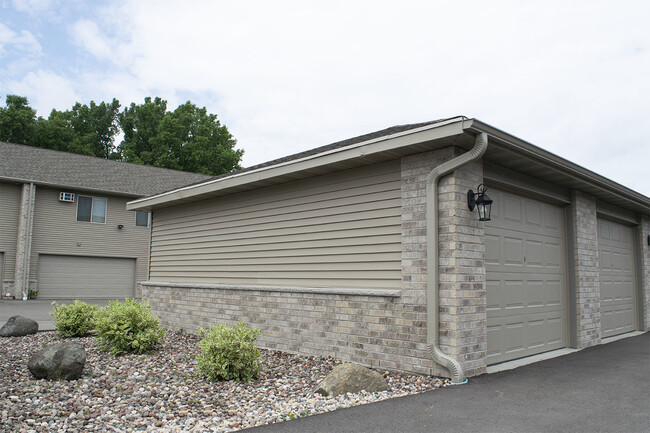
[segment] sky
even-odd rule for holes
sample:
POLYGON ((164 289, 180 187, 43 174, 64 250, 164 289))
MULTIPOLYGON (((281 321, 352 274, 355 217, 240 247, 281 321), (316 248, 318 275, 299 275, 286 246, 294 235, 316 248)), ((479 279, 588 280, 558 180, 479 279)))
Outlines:
POLYGON ((646 195, 650 195, 650 144, 648 140, 650 81, 650 1, 618 0, 401 1, 228 1, 158 0, 110 1, 54 0, 0 0, 0 99, 12 93, 27 97, 40 116, 47 117, 52 109, 66 110, 77 102, 120 100, 123 107, 133 102, 142 103, 146 96, 162 96, 171 110, 188 100, 219 116, 244 150, 244 167, 392 126, 463 115, 478 119, 646 195))

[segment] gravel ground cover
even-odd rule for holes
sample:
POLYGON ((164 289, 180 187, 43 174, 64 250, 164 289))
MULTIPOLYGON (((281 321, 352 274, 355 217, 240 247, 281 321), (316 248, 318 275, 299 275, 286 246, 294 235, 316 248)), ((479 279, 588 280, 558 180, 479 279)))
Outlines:
POLYGON ((0 432, 136 432, 145 431, 168 432, 228 432, 401 396, 423 392, 448 385, 448 379, 385 372, 381 372, 389 383, 390 390, 377 393, 350 394, 333 398, 311 393, 315 386, 340 362, 330 358, 300 356, 277 351, 261 350, 262 368, 259 380, 251 382, 229 382, 209 383, 196 374, 196 357, 199 351, 197 336, 169 332, 157 351, 146 355, 128 355, 117 357, 98 350, 94 337, 73 339, 86 347, 87 360, 83 377, 76 381, 51 382, 33 379, 26 366, 30 355, 48 344, 60 341, 56 333, 47 332, 25 337, 0 338, 0 432))

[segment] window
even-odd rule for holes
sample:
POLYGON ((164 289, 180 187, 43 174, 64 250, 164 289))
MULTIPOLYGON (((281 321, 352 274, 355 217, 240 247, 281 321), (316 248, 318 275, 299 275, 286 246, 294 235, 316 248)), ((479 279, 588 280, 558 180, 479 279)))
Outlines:
POLYGON ((151 217, 151 213, 150 212, 142 211, 136 211, 135 221, 135 225, 138 226, 145 227, 149 227, 150 225, 151 217))
POLYGON ((101 198, 84 196, 78 196, 77 205, 77 221, 80 221, 96 223, 106 223, 106 215, 107 201, 105 198, 101 198))

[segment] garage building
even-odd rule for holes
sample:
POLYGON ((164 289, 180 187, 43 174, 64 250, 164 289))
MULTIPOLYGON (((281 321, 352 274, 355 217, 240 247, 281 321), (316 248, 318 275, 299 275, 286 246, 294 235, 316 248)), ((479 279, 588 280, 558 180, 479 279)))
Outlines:
POLYGON ((374 367, 450 376, 455 380, 484 373, 491 365, 572 348, 585 348, 622 335, 645 331, 649 326, 650 230, 650 198, 473 118, 457 117, 426 123, 399 126, 328 145, 172 191, 129 202, 128 210, 154 211, 149 278, 141 283, 143 296, 166 325, 190 330, 220 322, 243 322, 260 329, 262 346, 314 355, 328 355, 374 367), (476 209, 470 210, 469 197, 480 198, 492 200, 490 219, 482 222, 476 209))

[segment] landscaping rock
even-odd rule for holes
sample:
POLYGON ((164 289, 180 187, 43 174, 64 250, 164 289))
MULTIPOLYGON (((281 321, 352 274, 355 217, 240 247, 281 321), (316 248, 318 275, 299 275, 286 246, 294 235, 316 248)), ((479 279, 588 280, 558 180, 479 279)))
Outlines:
POLYGON ((28 363, 28 368, 34 377, 38 379, 44 378, 50 380, 75 380, 80 378, 86 361, 86 353, 84 348, 81 344, 75 343, 60 343, 47 346, 43 349, 31 356, 28 363))
POLYGON ((31 319, 17 315, 10 318, 0 330, 0 336, 5 337, 17 337, 24 336, 37 333, 39 327, 37 322, 31 319))
POLYGON ((388 384, 382 375, 358 364, 346 363, 335 367, 332 371, 318 386, 315 390, 315 392, 325 396, 335 396, 348 393, 358 393, 363 390, 370 392, 375 392, 388 390, 388 384))

